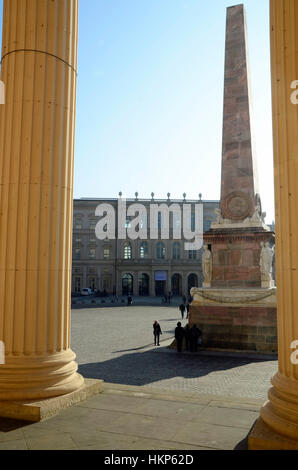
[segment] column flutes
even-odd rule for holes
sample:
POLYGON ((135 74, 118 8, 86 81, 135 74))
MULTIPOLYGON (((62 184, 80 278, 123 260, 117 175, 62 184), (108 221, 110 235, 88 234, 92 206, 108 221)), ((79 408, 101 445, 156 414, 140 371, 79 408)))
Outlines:
POLYGON ((298 340, 298 239, 298 189, 297 185, 298 177, 298 106, 292 98, 294 81, 298 80, 298 4, 296 0, 271 0, 271 35, 272 81, 275 185, 276 222, 276 271, 278 294, 278 333, 279 355, 279 370, 272 380, 273 387, 269 390, 269 402, 261 409, 261 417, 269 427, 279 433, 298 440, 298 365, 291 360, 292 352, 291 345, 293 341, 298 340))
POLYGON ((0 367, 0 400, 21 399, 55 396, 77 390, 83 383, 83 378, 77 372, 74 353, 70 349, 71 240, 72 226, 74 141, 76 90, 78 0, 4 0, 1 78, 6 87, 6 104, 0 107, 0 338, 5 344, 6 364, 0 367))

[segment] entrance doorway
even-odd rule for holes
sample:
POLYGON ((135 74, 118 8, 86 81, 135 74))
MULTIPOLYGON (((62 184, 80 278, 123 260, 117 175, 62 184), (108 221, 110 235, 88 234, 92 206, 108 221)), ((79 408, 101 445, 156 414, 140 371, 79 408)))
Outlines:
POLYGON ((149 296, 149 275, 148 275, 144 273, 139 277, 139 296, 149 296))
POLYGON ((122 295, 125 296, 132 295, 133 293, 133 276, 130 274, 128 273, 124 275, 122 279, 122 295))
POLYGON ((157 281, 159 280, 155 281, 155 290, 156 296, 163 296, 165 295, 166 285, 166 281, 157 281))

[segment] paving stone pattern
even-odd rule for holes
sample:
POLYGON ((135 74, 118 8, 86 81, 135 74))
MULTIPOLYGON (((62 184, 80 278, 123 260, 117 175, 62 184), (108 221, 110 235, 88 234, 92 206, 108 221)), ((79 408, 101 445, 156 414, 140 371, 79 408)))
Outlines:
MULTIPOLYGON (((177 307, 145 307, 134 306, 103 309, 84 309, 72 311, 72 348, 76 352, 79 365, 79 370, 85 377, 94 378, 101 378, 107 382, 127 385, 152 387, 156 389, 192 393, 218 395, 243 398, 253 398, 266 400, 271 378, 277 370, 277 361, 272 359, 218 354, 208 355, 198 352, 197 354, 185 353, 180 354, 165 347, 171 343, 177 322, 182 320, 180 313, 177 307), (157 318, 160 322, 163 333, 160 347, 153 346, 152 324, 157 318)), ((185 318, 182 324, 186 324, 185 318)))

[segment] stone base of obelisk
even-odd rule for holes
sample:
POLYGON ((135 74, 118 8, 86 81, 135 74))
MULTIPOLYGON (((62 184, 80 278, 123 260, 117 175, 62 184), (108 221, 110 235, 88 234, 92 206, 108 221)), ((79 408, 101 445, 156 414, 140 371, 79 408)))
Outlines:
POLYGON ((47 399, 20 401, 0 401, 0 417, 4 417, 19 420, 31 422, 38 422, 50 418, 59 413, 63 410, 78 403, 86 400, 95 395, 103 392, 104 383, 102 380, 92 379, 85 379, 84 385, 77 390, 71 393, 57 397, 47 399))
POLYGON ((298 450, 298 441, 282 435, 278 434, 273 430, 267 426, 260 417, 255 423, 249 435, 248 440, 248 449, 251 450, 298 450))
POLYGON ((197 288, 193 288, 191 292, 194 299, 190 307, 190 325, 196 324, 202 332, 202 348, 244 351, 254 352, 268 354, 277 353, 277 321, 276 298, 276 288, 266 289, 257 288, 255 289, 217 289, 213 288, 207 289, 197 288))

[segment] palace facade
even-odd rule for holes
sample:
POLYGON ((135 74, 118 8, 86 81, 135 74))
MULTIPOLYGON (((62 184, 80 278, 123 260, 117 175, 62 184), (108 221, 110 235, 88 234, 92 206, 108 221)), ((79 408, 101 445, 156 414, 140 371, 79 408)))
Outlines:
MULTIPOLYGON (((82 288, 89 287, 94 290, 120 296, 130 294, 137 296, 162 296, 170 292, 175 296, 188 295, 191 288, 202 285, 202 267, 201 262, 202 250, 185 250, 185 243, 190 241, 183 238, 183 230, 181 240, 173 239, 173 225, 174 217, 170 216, 169 221, 169 239, 161 239, 161 216, 158 212, 158 238, 153 240, 149 239, 144 240, 119 239, 116 232, 116 238, 101 240, 96 237, 95 229, 100 217, 95 215, 96 209, 99 205, 106 204, 113 207, 116 215, 116 230, 118 217, 118 199, 89 199, 83 198, 74 200, 73 235, 72 292, 79 293, 82 288)), ((148 212, 148 217, 144 224, 150 219, 150 204, 154 204, 170 206, 174 204, 179 206, 182 214, 185 205, 190 205, 191 221, 191 227, 194 231, 195 216, 194 211, 196 204, 203 204, 203 228, 204 232, 209 230, 211 224, 216 218, 214 211, 219 205, 219 201, 188 200, 184 199, 174 200, 167 199, 163 200, 147 199, 138 199, 136 193, 136 199, 126 199, 127 208, 133 204, 142 204, 148 212)), ((126 228, 130 228, 131 218, 126 217, 126 228)))

